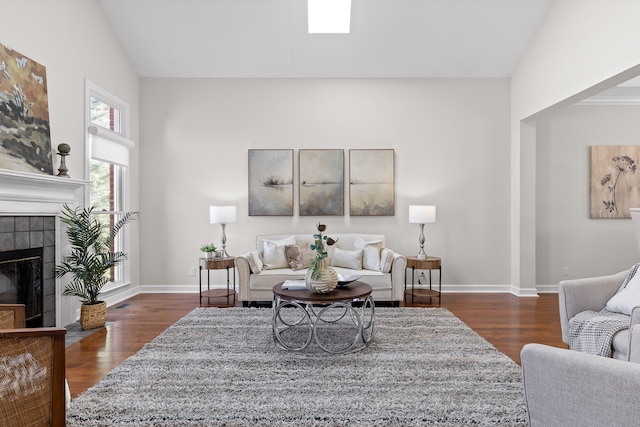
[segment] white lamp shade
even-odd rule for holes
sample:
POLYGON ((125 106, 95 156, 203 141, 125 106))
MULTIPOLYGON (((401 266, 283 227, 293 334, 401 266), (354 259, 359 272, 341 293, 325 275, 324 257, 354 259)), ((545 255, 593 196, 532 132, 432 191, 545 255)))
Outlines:
POLYGON ((436 222, 436 206, 413 205, 409 205, 409 222, 421 224, 430 223, 436 222))
POLYGON ((210 206, 210 224, 225 224, 229 223, 236 222, 236 206, 210 206))

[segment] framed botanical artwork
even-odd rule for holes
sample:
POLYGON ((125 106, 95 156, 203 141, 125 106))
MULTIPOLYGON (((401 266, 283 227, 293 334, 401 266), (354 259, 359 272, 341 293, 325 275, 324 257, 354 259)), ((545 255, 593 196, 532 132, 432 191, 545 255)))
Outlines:
POLYGON ((638 162, 640 158, 640 146, 590 146, 590 218, 631 218, 629 207, 640 207, 640 173, 636 173, 638 162))
POLYGON ((45 67, 29 58, 19 52, 0 44, 0 168, 19 171, 53 175, 53 164, 50 133, 46 71, 45 67))
POLYGON ((301 216, 324 215, 344 215, 344 149, 300 149, 299 154, 299 212, 301 216))
POLYGON ((248 154, 249 216, 293 216, 293 149, 249 149, 248 154))
POLYGON ((350 216, 392 216, 395 212, 394 149, 353 149, 349 151, 350 203, 350 216))

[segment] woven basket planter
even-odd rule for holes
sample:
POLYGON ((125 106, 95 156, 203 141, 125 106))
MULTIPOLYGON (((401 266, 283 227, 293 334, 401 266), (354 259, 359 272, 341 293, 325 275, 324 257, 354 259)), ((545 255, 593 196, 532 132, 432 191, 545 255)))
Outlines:
POLYGON ((107 318, 106 301, 101 301, 96 304, 87 305, 86 303, 81 306, 81 313, 79 322, 83 330, 86 330, 104 327, 106 324, 107 318))

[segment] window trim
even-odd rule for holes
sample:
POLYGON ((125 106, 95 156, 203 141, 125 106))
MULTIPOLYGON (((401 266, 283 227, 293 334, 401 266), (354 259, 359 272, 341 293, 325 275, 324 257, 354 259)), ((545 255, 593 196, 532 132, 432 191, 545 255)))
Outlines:
MULTIPOLYGON (((127 102, 85 78, 85 124, 84 128, 85 140, 85 176, 88 182, 91 179, 90 168, 92 156, 91 138, 90 127, 94 126, 99 128, 98 133, 103 129, 116 135, 121 137, 124 140, 128 140, 130 115, 130 108, 127 102), (120 132, 115 132, 91 122, 91 100, 92 98, 119 110, 121 112, 120 117, 120 132)), ((129 167, 119 166, 122 183, 120 187, 122 194, 122 213, 129 211, 130 201, 130 178, 129 167)), ((131 283, 130 264, 130 259, 125 259, 120 266, 122 269, 122 281, 110 282, 105 285, 103 289, 103 293, 111 291, 131 283)), ((122 243, 124 252, 130 254, 131 249, 130 236, 125 227, 118 236, 122 243)), ((91 203, 90 194, 90 186, 85 186, 85 200, 91 203)), ((131 149, 132 145, 127 145, 127 149, 131 149)))

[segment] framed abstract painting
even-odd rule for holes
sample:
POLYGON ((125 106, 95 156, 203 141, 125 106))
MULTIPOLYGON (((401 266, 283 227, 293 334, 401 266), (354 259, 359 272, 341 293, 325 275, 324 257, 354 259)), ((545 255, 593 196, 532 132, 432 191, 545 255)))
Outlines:
POLYGON ((45 67, 22 54, 1 44, 0 45, 0 168, 11 170, 53 175, 53 167, 48 106, 48 97, 46 71, 45 67))
POLYGON ((394 149, 351 149, 349 153, 350 167, 349 171, 350 207, 350 216, 393 216, 395 212, 394 149))
POLYGON ((249 216, 293 216, 293 149, 250 149, 248 152, 249 216))
POLYGON ((299 212, 301 216, 324 215, 344 215, 344 149, 300 149, 299 154, 299 212))

